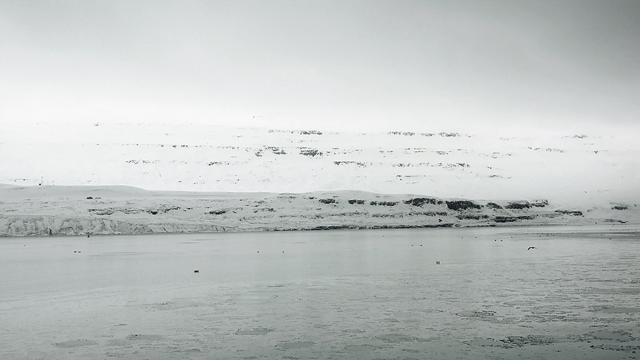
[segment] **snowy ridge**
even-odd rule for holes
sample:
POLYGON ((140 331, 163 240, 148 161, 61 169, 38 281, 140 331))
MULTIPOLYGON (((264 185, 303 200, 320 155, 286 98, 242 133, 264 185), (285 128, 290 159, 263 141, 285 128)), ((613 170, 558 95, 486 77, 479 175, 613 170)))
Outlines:
POLYGON ((414 195, 386 195, 356 191, 321 192, 305 193, 212 193, 147 191, 129 187, 72 186, 68 187, 51 186, 29 187, 6 186, 0 188, 0 236, 53 236, 58 235, 179 233, 348 229, 456 227, 468 226, 541 225, 556 224, 560 225, 640 223, 640 211, 637 204, 612 204, 608 207, 564 208, 544 200, 498 201, 475 201, 414 195))

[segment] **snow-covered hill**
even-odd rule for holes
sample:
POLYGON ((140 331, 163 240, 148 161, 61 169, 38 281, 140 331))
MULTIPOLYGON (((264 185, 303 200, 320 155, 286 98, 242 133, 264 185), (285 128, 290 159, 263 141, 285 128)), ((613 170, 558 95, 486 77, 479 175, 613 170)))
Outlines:
POLYGON ((103 234, 135 234, 158 233, 298 230, 455 227, 462 226, 539 225, 559 224, 564 225, 640 223, 640 209, 637 204, 619 204, 611 207, 563 208, 546 200, 516 201, 475 201, 437 198, 417 195, 388 195, 351 191, 303 193, 213 193, 191 192, 154 192, 128 187, 74 186, 70 187, 54 186, 19 187, 5 186, 0 189, 0 236, 29 236, 103 234))
POLYGON ((434 196, 497 200, 543 198, 569 205, 618 202, 640 199, 640 142, 635 141, 636 134, 591 134, 573 133, 559 134, 541 133, 513 136, 502 134, 470 134, 446 131, 417 132, 400 130, 381 133, 345 133, 316 130, 294 130, 227 128, 199 123, 169 124, 143 123, 99 123, 52 125, 43 123, 16 125, 0 130, 0 183, 20 185, 129 185, 154 190, 229 192, 261 191, 266 192, 295 192, 357 190, 394 194, 416 193, 434 196))

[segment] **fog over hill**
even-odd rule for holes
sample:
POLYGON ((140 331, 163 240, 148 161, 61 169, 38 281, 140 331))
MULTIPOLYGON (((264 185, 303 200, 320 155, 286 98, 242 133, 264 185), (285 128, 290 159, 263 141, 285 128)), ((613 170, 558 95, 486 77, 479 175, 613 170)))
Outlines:
POLYGON ((153 190, 205 191, 212 192, 293 192, 355 190, 392 194, 425 194, 439 197, 496 200, 527 199, 546 199, 567 204, 623 202, 640 199, 640 148, 632 133, 534 133, 516 136, 500 133, 475 134, 437 129, 430 131, 399 130, 384 132, 335 132, 312 129, 271 129, 222 127, 197 123, 71 123, 64 125, 53 123, 24 123, 6 128, 0 133, 0 183, 20 185, 128 185, 153 190))

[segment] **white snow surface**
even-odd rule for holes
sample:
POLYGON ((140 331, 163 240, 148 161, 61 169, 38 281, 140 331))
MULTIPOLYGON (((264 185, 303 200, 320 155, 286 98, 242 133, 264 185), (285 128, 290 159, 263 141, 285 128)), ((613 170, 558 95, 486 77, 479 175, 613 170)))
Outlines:
POLYGON ((640 198, 640 144, 632 133, 537 133, 512 135, 501 133, 468 134, 437 129, 430 131, 399 130, 385 133, 344 133, 310 129, 300 130, 229 128, 193 122, 165 124, 153 122, 130 122, 50 124, 44 122, 20 124, 0 130, 0 183, 23 186, 36 185, 125 185, 154 190, 223 192, 298 192, 356 190, 392 194, 428 194, 435 197, 502 200, 519 199, 544 199, 570 206, 636 201, 640 198))

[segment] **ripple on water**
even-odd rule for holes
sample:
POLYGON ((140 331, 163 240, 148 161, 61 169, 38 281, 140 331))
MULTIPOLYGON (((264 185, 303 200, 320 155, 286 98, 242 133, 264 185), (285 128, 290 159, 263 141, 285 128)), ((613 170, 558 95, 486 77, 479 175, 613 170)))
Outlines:
POLYGON ((365 352, 369 352, 386 348, 387 346, 371 344, 366 343, 364 344, 350 344, 346 345, 343 347, 343 351, 350 353, 365 352))
POLYGON ((69 340, 61 342, 54 343, 53 345, 60 348, 73 348, 85 346, 90 346, 99 344, 95 341, 86 339, 72 339, 74 340, 69 340))
POLYGON ((515 318, 506 317, 502 316, 495 316, 498 314, 494 311, 490 310, 471 310, 469 311, 464 311, 456 313, 457 316, 463 319, 468 320, 473 320, 490 322, 496 324, 511 324, 515 323, 519 320, 515 318))
POLYGON ((131 341, 160 341, 164 339, 164 337, 160 335, 148 334, 131 334, 125 337, 125 339, 131 341))
POLYGON ((599 306, 594 306, 590 307, 590 311, 593 312, 609 314, 623 314, 636 313, 640 312, 640 307, 621 307, 607 306, 597 305, 599 306))
POLYGON ((496 313, 495 311, 487 310, 473 310, 469 311, 463 311, 455 314, 458 316, 463 318, 476 319, 486 320, 487 319, 492 319, 495 317, 496 313))
POLYGON ((275 345, 276 349, 285 351, 283 350, 301 349, 310 347, 316 344, 312 341, 285 341, 279 343, 275 345))
POLYGON ((464 342, 470 345, 478 345, 484 347, 496 347, 508 349, 528 346, 549 345, 560 342, 560 339, 555 337, 543 335, 531 335, 521 336, 511 335, 513 336, 508 336, 502 339, 486 338, 488 339, 475 339, 471 341, 464 342))
POLYGON ((265 335, 269 333, 274 331, 274 329, 270 328, 260 327, 256 327, 258 328, 246 329, 237 329, 234 334, 237 335, 265 335))
POLYGON ((555 322, 590 322, 593 320, 590 318, 582 318, 576 314, 568 312, 557 311, 557 312, 550 311, 546 312, 538 312, 530 314, 526 314, 524 317, 524 320, 538 323, 555 322))
POLYGON ((590 294, 605 295, 640 295, 640 288, 633 287, 631 288, 623 288, 619 287, 611 288, 601 288, 591 287, 586 289, 585 288, 585 292, 590 294))
POLYGON ((603 340, 609 340, 623 342, 634 341, 638 339, 631 334, 633 333, 623 330, 614 330, 602 329, 604 330, 599 330, 591 332, 585 335, 587 337, 592 339, 603 340))
POLYGON ((386 343, 394 343, 415 342, 428 342, 429 339, 418 337, 408 335, 399 333, 390 333, 386 334, 375 336, 375 339, 379 340, 386 343))
POLYGON ((606 344, 601 344, 597 345, 590 345, 590 348, 605 350, 614 351, 630 352, 634 354, 639 351, 640 351, 640 345, 626 345, 606 344))

